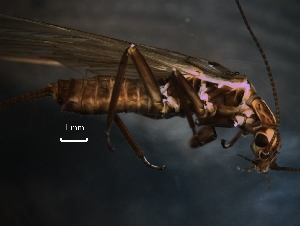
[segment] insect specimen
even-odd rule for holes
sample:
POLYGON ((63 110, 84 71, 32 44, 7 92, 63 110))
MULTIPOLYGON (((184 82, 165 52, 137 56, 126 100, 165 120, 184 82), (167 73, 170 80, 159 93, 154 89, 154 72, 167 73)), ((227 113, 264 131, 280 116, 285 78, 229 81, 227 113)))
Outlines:
POLYGON ((277 109, 276 119, 267 105, 257 94, 253 85, 247 80, 246 76, 231 70, 215 62, 204 59, 191 57, 171 51, 143 45, 135 45, 129 42, 86 33, 40 22, 14 18, 2 15, 0 19, 1 25, 0 39, 1 59, 26 59, 51 62, 56 61, 72 68, 82 68, 98 76, 82 80, 60 80, 56 83, 50 84, 45 88, 10 100, 1 102, 0 106, 8 105, 49 95, 53 96, 62 107, 62 111, 70 111, 82 114, 107 114, 106 138, 109 149, 114 150, 109 140, 110 126, 114 120, 138 157, 148 166, 157 169, 164 169, 165 166, 158 167, 149 163, 117 113, 122 112, 133 112, 155 119, 170 118, 176 116, 186 116, 193 133, 190 146, 194 147, 201 146, 217 138, 215 127, 239 127, 241 131, 228 143, 222 139, 222 147, 229 148, 236 142, 241 135, 253 134, 252 152, 255 156, 254 160, 241 156, 254 165, 249 170, 255 169, 259 172, 265 172, 269 169, 299 171, 299 168, 283 167, 277 166, 276 161, 281 145, 278 129, 279 125, 279 113, 276 92, 274 92, 277 109), (196 126, 204 126, 197 133, 196 126), (193 113, 196 119, 194 123, 193 113))

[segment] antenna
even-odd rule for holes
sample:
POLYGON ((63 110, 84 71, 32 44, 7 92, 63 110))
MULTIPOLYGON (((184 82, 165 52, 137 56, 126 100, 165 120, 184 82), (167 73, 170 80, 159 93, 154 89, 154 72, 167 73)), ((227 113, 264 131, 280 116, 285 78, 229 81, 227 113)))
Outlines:
POLYGON ((272 89, 275 104, 276 114, 276 129, 270 142, 268 146, 267 150, 269 150, 274 141, 275 138, 279 131, 280 119, 280 113, 279 109, 278 98, 274 81, 273 77, 268 61, 264 52, 252 30, 246 18, 241 6, 239 2, 239 0, 235 0, 237 4, 243 19, 245 24, 253 39, 260 52, 265 64, 268 74, 270 82, 272 89))

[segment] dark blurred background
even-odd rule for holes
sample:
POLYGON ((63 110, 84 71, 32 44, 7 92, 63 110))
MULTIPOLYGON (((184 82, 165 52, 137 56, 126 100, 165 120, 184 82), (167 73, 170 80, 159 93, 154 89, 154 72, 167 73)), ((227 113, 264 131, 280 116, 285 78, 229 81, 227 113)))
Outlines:
MULTIPOLYGON (((121 114, 122 118, 140 145, 149 161, 158 165, 167 164, 167 169, 163 172, 152 170, 144 166, 131 149, 116 127, 112 128, 111 139, 117 150, 114 154, 108 151, 104 139, 105 115, 90 117, 61 112, 59 106, 50 97, 0 109, 0 139, 1 143, 0 160, 0 225, 7 225, 274 225, 299 225, 300 217, 300 172, 270 172, 271 188, 268 192, 267 182, 263 174, 239 172, 235 166, 250 167, 249 163, 238 157, 237 153, 253 158, 249 147, 253 137, 241 138, 232 149, 224 150, 220 144, 220 138, 231 139, 236 129, 218 129, 219 139, 199 149, 190 149, 187 144, 191 134, 186 118, 178 118, 156 121, 132 114, 121 114), (75 139, 89 138, 88 143, 59 143, 59 137, 75 139), (65 131, 65 123, 69 125, 84 125, 86 131, 65 131)), ((261 57, 244 24, 234 1, 157 0, 151 1, 92 0, 82 1, 48 0, 18 0, 12 1, 0 0, 0 13, 40 21, 129 41, 177 51, 188 55, 210 59, 246 75, 273 110, 274 103, 266 71, 261 57)), ((300 4, 298 0, 282 1, 254 0, 241 2, 247 17, 269 60, 275 79, 281 112, 281 133, 283 148, 276 163, 282 166, 300 167, 299 119, 300 109, 299 73, 300 45, 300 4)), ((82 77, 86 76, 70 69, 17 63, 0 62, 0 101, 43 87, 60 78, 82 77)))

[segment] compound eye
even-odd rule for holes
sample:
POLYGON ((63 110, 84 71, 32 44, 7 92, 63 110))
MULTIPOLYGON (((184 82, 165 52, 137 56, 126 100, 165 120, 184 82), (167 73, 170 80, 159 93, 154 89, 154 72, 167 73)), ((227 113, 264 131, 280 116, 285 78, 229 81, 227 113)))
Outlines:
POLYGON ((258 134, 255 138, 255 142, 256 146, 262 147, 266 147, 268 144, 268 139, 265 135, 261 134, 258 134))

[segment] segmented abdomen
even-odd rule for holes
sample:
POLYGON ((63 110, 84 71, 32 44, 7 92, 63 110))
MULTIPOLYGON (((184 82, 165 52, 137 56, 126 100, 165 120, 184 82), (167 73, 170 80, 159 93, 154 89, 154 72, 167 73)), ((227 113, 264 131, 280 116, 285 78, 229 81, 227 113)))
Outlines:
MULTIPOLYGON (((103 114, 108 112, 109 105, 115 81, 115 77, 109 77, 97 76, 92 78, 79 80, 75 79, 65 80, 60 80, 56 83, 49 85, 53 87, 54 98, 62 107, 62 111, 74 112, 82 114, 103 114)), ((144 87, 140 79, 125 79, 122 88, 117 105, 117 112, 121 112, 150 113, 154 113, 158 114, 159 112, 155 110, 151 100, 148 96, 144 87)))

